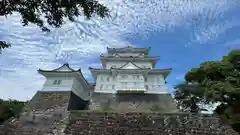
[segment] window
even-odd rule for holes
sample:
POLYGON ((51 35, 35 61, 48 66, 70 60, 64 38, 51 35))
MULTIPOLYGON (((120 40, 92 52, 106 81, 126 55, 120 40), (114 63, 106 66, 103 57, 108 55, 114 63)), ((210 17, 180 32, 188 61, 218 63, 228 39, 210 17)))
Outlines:
POLYGON ((134 80, 135 79, 139 79, 140 78, 139 75, 133 75, 134 80))
POLYGON ((115 85, 112 85, 112 89, 115 89, 115 85))
POLYGON ((158 77, 156 79, 158 83, 160 80, 160 78, 158 77))
POLYGON ((54 80, 53 84, 57 84, 58 80, 54 80))
POLYGON ((61 82, 61 80, 58 80, 57 84, 59 85, 61 82))
POLYGON ((54 80, 53 84, 56 85, 60 85, 61 84, 61 80, 54 80))
POLYGON ((100 87, 100 89, 103 89, 103 84, 101 84, 100 87))
POLYGON ((103 75, 102 77, 101 75, 101 81, 105 80, 104 79, 103 75))
POLYGON ((122 79, 127 78, 127 75, 121 75, 121 77, 122 79))
POLYGON ((124 82, 124 87, 126 90, 128 86, 126 85, 128 85, 127 82, 124 82))
POLYGON ((124 82, 121 82, 121 88, 124 88, 124 82))
POLYGON ((148 85, 145 85, 146 90, 150 89, 149 88, 148 85))
POLYGON ((147 78, 146 77, 144 78, 145 82, 147 82, 147 78))
POLYGON ((134 86, 138 85, 136 84, 138 83, 134 82, 134 86))
POLYGON ((109 77, 108 76, 106 80, 107 80, 108 83, 109 81, 109 77))

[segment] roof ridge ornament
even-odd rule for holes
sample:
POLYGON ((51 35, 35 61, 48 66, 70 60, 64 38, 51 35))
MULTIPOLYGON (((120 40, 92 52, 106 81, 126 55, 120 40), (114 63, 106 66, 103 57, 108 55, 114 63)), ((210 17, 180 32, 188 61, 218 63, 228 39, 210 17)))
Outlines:
POLYGON ((66 62, 62 65, 64 66, 68 66, 69 68, 69 64, 70 63, 66 62))

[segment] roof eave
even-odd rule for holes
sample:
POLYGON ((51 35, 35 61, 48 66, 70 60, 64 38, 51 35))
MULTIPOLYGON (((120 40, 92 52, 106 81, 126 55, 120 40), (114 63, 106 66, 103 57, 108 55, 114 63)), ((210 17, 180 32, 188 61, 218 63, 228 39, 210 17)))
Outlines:
POLYGON ((153 72, 157 73, 156 72, 163 75, 165 79, 167 77, 168 77, 169 74, 172 70, 172 68, 167 68, 169 69, 159 69, 155 70, 157 69, 151 71, 149 71, 155 73, 153 72))
POLYGON ((89 67, 89 72, 90 70, 91 74, 95 81, 96 81, 97 78, 96 69, 92 68, 93 67, 89 67))
POLYGON ((80 68, 77 73, 81 79, 83 79, 86 84, 87 84, 89 88, 94 88, 85 78, 83 75, 82 71, 81 70, 80 68))
POLYGON ((145 48, 136 48, 129 46, 125 46, 127 47, 119 48, 111 48, 107 47, 107 52, 110 54, 115 53, 112 51, 119 49, 133 48, 134 49, 142 49, 144 54, 149 54, 151 47, 145 48))
POLYGON ((77 71, 55 71, 43 70, 39 69, 38 72, 40 74, 44 76, 44 77, 48 77, 48 75, 53 74, 70 74, 77 73, 77 71))

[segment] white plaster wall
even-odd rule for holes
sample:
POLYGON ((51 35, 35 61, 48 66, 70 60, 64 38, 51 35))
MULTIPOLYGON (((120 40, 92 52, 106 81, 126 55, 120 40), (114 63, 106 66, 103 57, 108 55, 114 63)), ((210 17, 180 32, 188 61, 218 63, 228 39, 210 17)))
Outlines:
POLYGON ((145 90, 144 83, 144 79, 142 74, 118 74, 117 77, 117 82, 116 80, 117 84, 115 85, 117 85, 117 89, 120 90, 145 90), (124 79, 123 77, 124 75, 124 79))
POLYGON ((46 78, 46 80, 43 86, 42 91, 71 91, 71 89, 73 82, 74 78, 71 76, 60 76, 58 77, 50 77, 46 78), (61 80, 61 82, 58 86, 58 84, 54 84, 52 83, 56 80, 61 80))
POLYGON ((87 85, 81 83, 81 79, 70 75, 66 75, 62 76, 60 75, 57 77, 47 77, 47 78, 43 86, 42 91, 73 91, 76 95, 85 100, 88 100, 90 97, 89 92, 93 92, 84 87, 84 85, 87 85), (58 84, 54 84, 52 83, 56 80, 61 80, 61 82, 58 86, 58 84))
POLYGON ((146 82, 142 74, 119 74, 115 77, 110 76, 112 75, 106 74, 101 74, 97 76, 97 81, 95 89, 96 92, 110 93, 114 93, 118 90, 144 90, 148 93, 158 93, 163 94, 168 93, 166 88, 165 85, 165 81, 163 76, 161 75, 150 75, 148 76, 146 82), (146 84, 148 87, 148 89, 145 88, 146 84), (115 85, 114 89, 113 89, 112 85, 115 85), (123 79, 122 75, 126 76, 123 79), (107 81, 107 78, 109 78, 109 81, 107 81), (139 76, 137 79, 137 75, 139 76), (101 87, 102 85, 102 89, 101 87))
POLYGON ((161 75, 148 75, 147 80, 145 84, 149 86, 147 87, 150 89, 146 90, 150 93, 160 92, 161 93, 166 93, 167 91, 165 85, 165 80, 163 76, 161 75))
MULTIPOLYGON (((118 68, 126 64, 127 63, 129 62, 127 61, 108 61, 110 62, 106 62, 106 69, 110 69, 112 66, 116 66, 116 68, 118 68)), ((152 63, 147 61, 146 62, 144 61, 135 61, 137 62, 132 62, 135 64, 140 67, 144 68, 145 65, 145 68, 152 68, 152 63)))
POLYGON ((74 78, 72 87, 72 91, 78 96, 80 97, 84 100, 89 100, 90 98, 90 93, 91 91, 85 87, 83 86, 87 85, 82 83, 80 79, 74 78))
POLYGON ((112 85, 116 85, 116 81, 114 77, 109 74, 101 74, 97 76, 96 84, 95 89, 95 91, 100 92, 107 92, 111 93, 115 91, 115 88, 114 90, 112 85))
POLYGON ((115 77, 110 75, 111 74, 101 74, 97 76, 97 79, 95 89, 96 92, 115 93, 116 91, 117 90, 145 90, 145 86, 144 79, 142 75, 143 74, 119 74, 115 77), (107 78, 109 78, 109 81, 107 81, 107 78), (138 75, 138 79, 137 77, 138 75), (114 88, 113 86, 114 84, 114 88))

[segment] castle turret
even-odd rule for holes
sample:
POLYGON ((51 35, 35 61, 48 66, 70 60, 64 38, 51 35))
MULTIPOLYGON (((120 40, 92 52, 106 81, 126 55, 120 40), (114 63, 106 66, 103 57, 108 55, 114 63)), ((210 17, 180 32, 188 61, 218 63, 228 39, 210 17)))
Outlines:
POLYGON ((46 80, 43 86, 41 91, 71 91, 82 99, 85 100, 89 100, 93 91, 93 87, 85 79, 82 74, 81 70, 75 70, 69 67, 69 64, 65 63, 67 64, 65 64, 58 68, 53 70, 45 70, 39 69, 38 72, 46 78, 46 80))
POLYGON ((149 54, 150 48, 134 48, 129 46, 122 48, 107 48, 108 55, 101 55, 100 58, 104 69, 89 68, 93 76, 96 81, 95 92, 108 93, 115 93, 122 90, 136 90, 143 91, 146 93, 153 93, 164 94, 168 93, 165 87, 165 79, 168 75, 172 68, 166 69, 154 69, 156 64, 159 59, 159 56, 150 56, 149 54))

